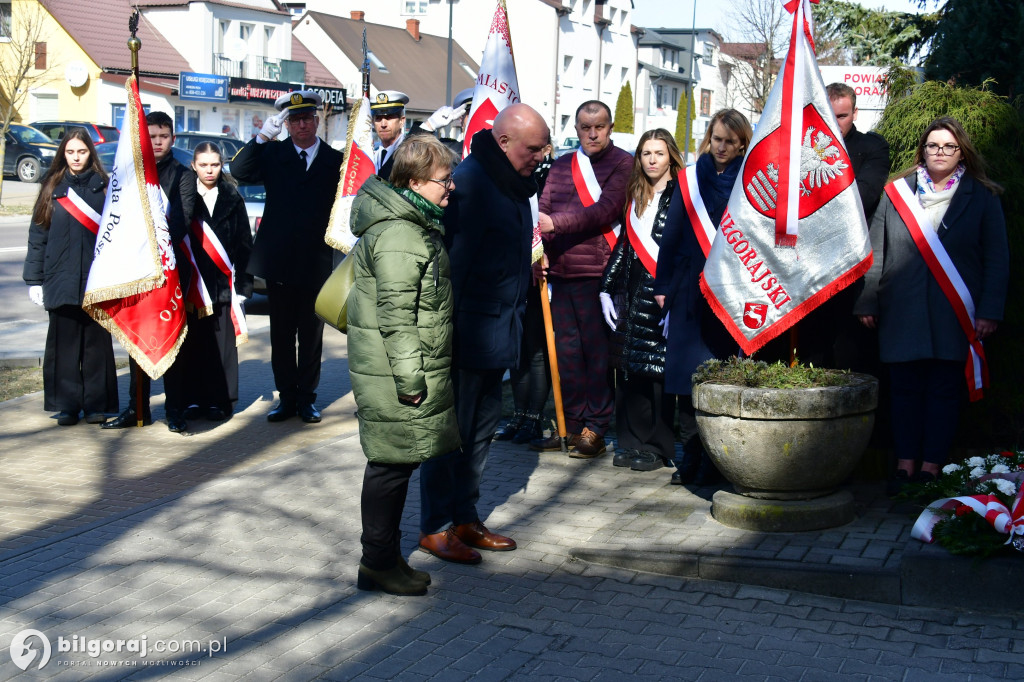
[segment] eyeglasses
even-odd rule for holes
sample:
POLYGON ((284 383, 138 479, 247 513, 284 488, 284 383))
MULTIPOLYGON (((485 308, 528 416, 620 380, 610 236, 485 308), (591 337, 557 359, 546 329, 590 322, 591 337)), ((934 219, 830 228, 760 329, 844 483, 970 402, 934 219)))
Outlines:
POLYGON ((429 179, 430 182, 434 182, 444 187, 445 191, 450 191, 454 183, 452 176, 448 176, 447 178, 439 179, 429 179))
POLYGON ((960 146, 949 143, 943 145, 939 145, 935 143, 928 143, 924 145, 926 154, 933 155, 952 155, 960 149, 960 146))
POLYGON ((317 118, 314 114, 314 116, 288 117, 288 121, 290 125, 315 125, 317 118))

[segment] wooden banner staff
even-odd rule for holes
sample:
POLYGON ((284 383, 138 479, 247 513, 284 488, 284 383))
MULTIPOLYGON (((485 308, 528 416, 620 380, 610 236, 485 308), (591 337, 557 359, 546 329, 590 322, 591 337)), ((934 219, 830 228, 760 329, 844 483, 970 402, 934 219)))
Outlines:
POLYGON ((540 295, 548 354, 556 416, 556 425, 560 443, 561 453, 567 453, 567 438, 561 388, 557 360, 555 340, 548 290, 547 277, 542 277, 539 281, 540 295))
MULTIPOLYGON (((137 83, 139 78, 139 63, 138 56, 142 43, 137 37, 137 32, 140 15, 139 9, 135 9, 129 19, 129 28, 131 36, 127 43, 129 49, 131 53, 131 67, 132 71, 137 83)), ((137 427, 144 427, 143 395, 144 383, 143 371, 138 363, 134 363, 136 395, 135 395, 137 422, 137 427)))

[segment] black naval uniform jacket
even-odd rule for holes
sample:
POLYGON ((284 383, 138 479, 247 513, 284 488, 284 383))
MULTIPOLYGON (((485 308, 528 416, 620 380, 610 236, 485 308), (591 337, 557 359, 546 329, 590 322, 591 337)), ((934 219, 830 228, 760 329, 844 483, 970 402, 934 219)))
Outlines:
POLYGON ((248 264, 248 272, 267 281, 319 290, 332 271, 333 250, 325 241, 325 234, 340 178, 341 166, 344 156, 321 139, 317 153, 307 171, 290 138, 280 141, 272 141, 258 144, 255 138, 245 145, 231 161, 232 176, 244 182, 265 184, 267 197, 264 213, 248 264))

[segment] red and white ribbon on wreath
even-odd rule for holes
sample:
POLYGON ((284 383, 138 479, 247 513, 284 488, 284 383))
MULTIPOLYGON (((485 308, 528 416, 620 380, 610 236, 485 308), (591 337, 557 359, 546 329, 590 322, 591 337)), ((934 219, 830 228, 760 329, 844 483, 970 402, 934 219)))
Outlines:
POLYGON ((101 218, 101 215, 82 199, 74 190, 69 188, 67 192, 67 196, 59 198, 57 201, 68 213, 93 234, 97 234, 101 218))
MULTIPOLYGON (((578 194, 585 208, 598 203, 602 194, 602 190, 596 178, 589 158, 580 150, 573 154, 571 166, 573 181, 578 194)), ((603 228, 603 235, 609 245, 610 250, 614 248, 621 229, 621 223, 617 221, 603 228)))
POLYGON ((905 178, 886 184, 885 191, 908 229, 922 257, 953 309, 958 321, 968 340, 969 349, 965 372, 971 401, 979 400, 983 395, 983 389, 988 387, 989 380, 987 363, 982 342, 977 336, 975 325, 975 306, 971 294, 944 247, 928 217, 924 212, 905 178))
POLYGON ((194 220, 191 226, 192 235, 197 243, 218 269, 223 274, 228 278, 231 295, 231 319, 235 336, 236 346, 247 342, 247 326, 240 298, 235 289, 235 268, 222 244, 215 233, 205 221, 194 220))
POLYGON ((706 259, 717 230, 708 213, 700 193, 697 178, 696 163, 682 170, 678 174, 679 187, 691 226, 703 252, 706 259))
POLYGON ((953 511, 963 505, 984 518, 997 532, 1008 534, 1007 544, 1011 543, 1016 535, 1024 536, 1024 486, 1022 486, 1013 503, 1012 508, 1008 508, 997 496, 989 494, 985 495, 965 496, 936 500, 929 505, 916 521, 911 533, 912 537, 926 543, 933 542, 932 530, 937 523, 950 517, 948 512, 953 511))
POLYGON ((626 216, 627 237, 642 264, 652 277, 656 277, 657 262, 660 249, 658 243, 654 240, 652 232, 657 213, 656 206, 652 204, 648 207, 643 216, 636 216, 636 202, 632 201, 626 216))

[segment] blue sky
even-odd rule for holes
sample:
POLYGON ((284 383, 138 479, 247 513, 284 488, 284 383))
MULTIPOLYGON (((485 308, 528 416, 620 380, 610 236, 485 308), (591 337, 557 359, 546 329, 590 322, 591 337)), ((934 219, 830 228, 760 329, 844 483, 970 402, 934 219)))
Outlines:
MULTIPOLYGON (((694 8, 693 0, 634 0, 634 8, 631 19, 634 25, 652 27, 691 27, 694 8)), ((727 40, 736 40, 741 37, 730 32, 727 16, 734 3, 727 0, 697 0, 696 23, 698 27, 714 29, 725 36, 727 40)), ((918 11, 916 2, 912 0, 860 0, 860 4, 869 7, 903 11, 918 11)))

